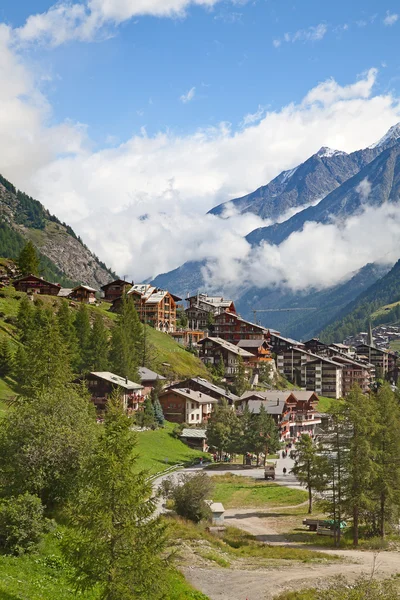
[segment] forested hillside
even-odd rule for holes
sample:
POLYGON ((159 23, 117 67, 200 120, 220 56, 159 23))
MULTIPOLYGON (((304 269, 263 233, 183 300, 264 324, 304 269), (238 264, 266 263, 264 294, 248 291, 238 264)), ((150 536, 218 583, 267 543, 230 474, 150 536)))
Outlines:
POLYGON ((21 249, 27 240, 31 240, 36 247, 40 255, 40 261, 41 273, 44 277, 67 286, 77 282, 86 284, 98 288, 112 279, 114 275, 83 243, 70 226, 62 222, 43 207, 41 203, 19 190, 10 182, 0 175, 0 256, 16 259, 21 249))
MULTIPOLYGON (((348 336, 367 330, 371 316, 381 307, 400 300, 400 259, 389 272, 344 308, 326 328, 321 331, 320 335, 320 339, 325 342, 339 342, 348 336)), ((379 321, 380 316, 376 315, 376 319, 373 319, 376 324, 389 321, 379 321)), ((392 316, 395 318, 395 309, 392 316)))

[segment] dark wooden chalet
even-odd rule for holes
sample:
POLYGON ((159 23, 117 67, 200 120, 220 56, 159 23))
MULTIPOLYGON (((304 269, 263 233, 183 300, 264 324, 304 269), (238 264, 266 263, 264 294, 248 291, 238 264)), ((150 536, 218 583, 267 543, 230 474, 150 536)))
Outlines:
POLYGON ((88 286, 84 285, 80 285, 72 289, 70 296, 71 299, 80 302, 91 304, 96 302, 96 290, 88 286))
POLYGON ((143 391, 143 386, 129 380, 127 378, 121 377, 110 372, 91 372, 83 378, 86 382, 91 395, 91 399, 99 412, 105 410, 108 399, 117 388, 121 392, 125 410, 130 411, 137 411, 144 400, 143 391))
POLYGON ((121 298, 121 296, 129 291, 133 285, 133 280, 131 283, 120 279, 115 280, 115 281, 108 283, 101 287, 101 289, 104 293, 104 300, 111 303, 115 300, 121 298))
POLYGON ((35 294, 50 295, 57 296, 61 288, 61 285, 53 283, 46 281, 42 278, 31 274, 23 277, 13 282, 13 286, 17 291, 24 292, 30 294, 35 294))

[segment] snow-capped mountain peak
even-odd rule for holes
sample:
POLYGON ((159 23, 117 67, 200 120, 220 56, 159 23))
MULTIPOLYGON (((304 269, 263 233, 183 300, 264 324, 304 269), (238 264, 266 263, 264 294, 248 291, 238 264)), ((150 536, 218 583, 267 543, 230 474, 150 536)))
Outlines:
POLYGON ((370 149, 378 148, 385 145, 387 143, 392 141, 394 142, 400 138, 400 122, 391 127, 388 131, 380 140, 369 147, 370 149))
POLYGON ((337 155, 345 155, 348 153, 338 150, 327 147, 321 147, 319 151, 315 154, 318 156, 322 158, 323 157, 331 157, 337 155))

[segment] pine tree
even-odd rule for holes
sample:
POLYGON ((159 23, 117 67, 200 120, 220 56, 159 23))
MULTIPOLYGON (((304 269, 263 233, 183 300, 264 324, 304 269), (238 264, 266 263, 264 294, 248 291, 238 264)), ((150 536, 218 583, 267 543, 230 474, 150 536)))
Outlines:
POLYGON ((371 507, 371 489, 374 471, 374 455, 372 445, 374 430, 374 414, 370 397, 363 394, 360 386, 354 386, 346 398, 344 407, 345 415, 350 429, 349 450, 346 463, 348 469, 344 494, 344 512, 353 519, 353 543, 357 547, 359 539, 359 527, 361 516, 371 507))
POLYGON ((154 518, 155 502, 152 496, 152 489, 146 473, 137 471, 135 449, 137 439, 130 429, 131 421, 124 413, 121 403, 114 398, 109 403, 103 431, 91 457, 83 472, 81 489, 72 503, 69 513, 71 527, 65 536, 62 545, 63 553, 75 571, 74 581, 80 590, 97 589, 102 600, 157 600, 164 597, 165 561, 162 555, 166 545, 165 527, 160 518, 154 518))
POLYGON ((13 354, 11 350, 10 343, 6 337, 2 337, 0 343, 0 376, 5 377, 11 373, 13 369, 13 354))
POLYGON ((239 397, 249 388, 249 381, 246 372, 242 357, 238 356, 238 361, 237 370, 235 375, 233 384, 235 392, 239 397))
POLYGON ((400 439, 399 435, 400 425, 400 407, 389 384, 385 383, 373 398, 375 406, 375 421, 377 426, 373 440, 373 444, 375 452, 374 463, 376 470, 373 488, 377 509, 379 535, 383 538, 385 534, 385 527, 388 520, 394 511, 399 511, 400 503, 400 439))
POLYGON ((71 364, 76 365, 78 358, 78 341, 73 317, 67 301, 63 300, 57 313, 58 324, 61 337, 65 346, 68 350, 71 364))
POLYGON ((151 400, 154 410, 155 419, 158 425, 162 427, 164 424, 165 419, 162 407, 159 399, 159 395, 161 391, 162 387, 162 381, 156 380, 155 384, 151 392, 150 396, 151 400))
POLYGON ((91 329, 88 309, 86 304, 81 303, 75 317, 74 325, 76 333, 78 348, 76 366, 76 370, 80 373, 89 372, 91 363, 90 347, 91 329))
POLYGON ((41 324, 31 332, 25 346, 17 354, 15 361, 15 374, 21 392, 27 397, 34 398, 43 392, 69 383, 72 378, 69 356, 60 334, 57 320, 51 312, 37 307, 36 312, 37 322, 41 324))
POLYGON ((28 338, 31 331, 34 325, 34 308, 33 304, 31 300, 29 300, 28 296, 24 295, 20 301, 18 309, 17 320, 17 327, 19 335, 19 338, 22 343, 25 343, 28 338))
POLYGON ((23 276, 32 274, 38 276, 39 274, 39 259, 35 247, 30 240, 22 249, 19 255, 18 260, 18 266, 23 276))
POLYGON ((300 483, 305 486, 308 492, 308 514, 312 513, 313 492, 323 489, 324 475, 326 471, 326 462, 320 454, 318 448, 309 435, 302 434, 296 445, 296 456, 294 465, 292 471, 300 483))
POLYGON ((138 373, 138 367, 141 363, 142 358, 143 340, 143 327, 140 321, 131 296, 125 294, 122 299, 121 307, 117 323, 112 331, 110 355, 110 361, 113 371, 118 375, 127 377, 133 381, 138 382, 140 379, 138 373))
POLYGON ((238 419, 234 410, 227 403, 225 399, 222 399, 220 404, 216 405, 214 410, 207 424, 207 428, 206 432, 208 445, 217 449, 221 461, 223 451, 226 451, 239 443, 234 432, 240 430, 235 426, 238 419))
POLYGON ((109 336, 102 317, 100 314, 96 314, 94 320, 90 336, 90 367, 92 371, 107 371, 109 367, 109 336))
POLYGON ((150 427, 154 425, 155 421, 155 411, 150 397, 148 396, 145 400, 143 407, 143 413, 142 426, 145 427, 150 427))

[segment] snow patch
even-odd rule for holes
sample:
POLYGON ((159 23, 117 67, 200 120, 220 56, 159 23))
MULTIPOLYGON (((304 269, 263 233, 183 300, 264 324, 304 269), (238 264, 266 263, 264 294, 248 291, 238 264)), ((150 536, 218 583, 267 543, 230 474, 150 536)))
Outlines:
POLYGON ((377 148, 382 146, 386 144, 388 142, 392 140, 395 141, 399 139, 400 137, 400 123, 395 124, 397 125, 392 126, 384 136, 377 142, 370 146, 368 147, 371 149, 377 148))
POLYGON ((282 172, 281 177, 280 184, 285 184, 294 174, 297 171, 298 167, 296 167, 292 169, 287 171, 282 172))
POLYGON ((317 152, 317 156, 322 157, 331 157, 339 155, 347 155, 347 153, 343 151, 338 150, 327 147, 323 147, 317 152))

